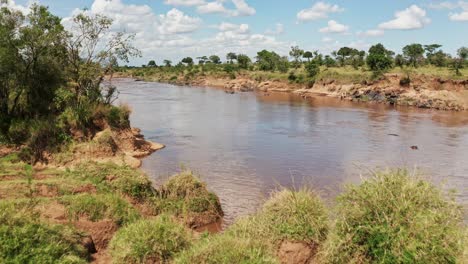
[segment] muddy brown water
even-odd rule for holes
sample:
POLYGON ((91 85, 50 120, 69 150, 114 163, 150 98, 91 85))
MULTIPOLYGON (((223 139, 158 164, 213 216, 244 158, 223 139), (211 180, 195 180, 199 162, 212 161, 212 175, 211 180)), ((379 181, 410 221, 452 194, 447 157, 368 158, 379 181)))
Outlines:
POLYGON ((147 139, 165 144, 166 148, 144 159, 142 167, 156 183, 160 183, 184 167, 193 170, 207 182, 210 189, 219 195, 226 215, 224 221, 228 224, 238 217, 252 213, 261 206, 271 191, 281 186, 299 188, 304 185, 314 187, 330 204, 346 183, 359 183, 363 175, 376 168, 403 167, 418 171, 437 183, 444 183, 446 188, 457 189, 457 199, 466 206, 468 198, 468 112, 449 112, 408 108, 397 108, 375 104, 354 103, 325 97, 315 97, 305 100, 298 96, 284 93, 246 93, 228 94, 219 89, 168 85, 158 83, 136 82, 130 79, 121 79, 113 82, 120 91, 120 101, 129 104, 133 111, 131 118, 132 126, 139 127, 147 139), (411 146, 418 146, 416 151, 411 146))

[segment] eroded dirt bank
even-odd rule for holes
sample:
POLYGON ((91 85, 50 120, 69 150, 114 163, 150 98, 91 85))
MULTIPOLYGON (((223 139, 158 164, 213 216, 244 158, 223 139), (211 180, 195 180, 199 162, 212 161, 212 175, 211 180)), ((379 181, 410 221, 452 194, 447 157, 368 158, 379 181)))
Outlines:
POLYGON ((188 79, 181 77, 175 80, 158 80, 163 82, 167 82, 179 85, 205 86, 225 89, 228 93, 255 91, 268 92, 290 92, 299 94, 305 97, 316 95, 333 97, 345 100, 364 102, 373 102, 396 105, 413 106, 423 108, 429 108, 441 110, 452 110, 459 111, 468 109, 468 80, 450 80, 425 76, 416 76, 409 81, 404 81, 405 77, 398 74, 387 74, 378 80, 372 81, 366 81, 362 83, 344 83, 334 80, 319 80, 314 83, 312 87, 302 84, 293 83, 281 80, 273 80, 261 81, 255 80, 246 75, 240 75, 235 79, 220 78, 207 76, 188 79))

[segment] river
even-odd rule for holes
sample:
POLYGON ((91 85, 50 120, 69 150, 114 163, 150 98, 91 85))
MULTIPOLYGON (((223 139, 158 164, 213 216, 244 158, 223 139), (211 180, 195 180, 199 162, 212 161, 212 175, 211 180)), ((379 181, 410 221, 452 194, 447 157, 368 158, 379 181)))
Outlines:
POLYGON ((304 186, 315 189, 328 203, 332 203, 334 198, 346 183, 359 183, 361 178, 377 168, 404 167, 448 188, 457 189, 457 199, 465 205, 468 201, 468 112, 448 112, 401 107, 397 108, 376 104, 355 103, 324 97, 314 97, 306 100, 296 95, 284 93, 247 93, 227 94, 221 89, 167 85, 158 83, 136 82, 130 79, 120 79, 114 82, 120 91, 119 100, 132 108, 131 125, 140 128, 147 139, 165 144, 166 148, 144 159, 142 167, 156 183, 160 183, 183 168, 188 168, 197 173, 220 198, 226 215, 225 222, 229 224, 236 218, 254 212, 265 200, 271 191, 283 187, 300 188, 304 186))

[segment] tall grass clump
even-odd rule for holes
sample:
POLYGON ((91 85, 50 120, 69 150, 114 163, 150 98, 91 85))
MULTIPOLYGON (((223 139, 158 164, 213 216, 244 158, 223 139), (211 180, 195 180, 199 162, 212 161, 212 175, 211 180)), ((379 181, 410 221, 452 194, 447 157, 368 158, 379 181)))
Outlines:
POLYGON ((228 264, 232 263, 247 264, 270 264, 279 263, 276 258, 272 255, 267 247, 259 241, 252 239, 241 239, 231 236, 221 234, 204 238, 199 241, 190 248, 182 252, 175 257, 174 263, 181 264, 228 264))
POLYGON ((190 171, 185 171, 172 177, 161 187, 159 199, 154 199, 154 204, 158 211, 172 213, 178 216, 185 218, 185 222, 192 227, 196 227, 215 222, 217 220, 223 216, 223 213, 219 199, 214 193, 208 191, 205 183, 201 181, 190 171))
POLYGON ((146 220, 142 220, 126 226, 120 229, 115 235, 111 241, 109 247, 112 258, 114 263, 164 263, 172 258, 174 254, 179 252, 189 246, 191 242, 191 236, 184 226, 177 223, 167 215, 161 215, 154 219, 146 220))
POLYGON ((235 223, 228 231, 234 235, 240 237, 246 237, 256 239, 260 238, 275 246, 280 242, 284 240, 307 243, 311 245, 317 245, 324 241, 327 235, 328 229, 328 213, 320 198, 313 192, 307 189, 296 191, 285 189, 285 190, 274 192, 258 214, 241 220, 235 223))
POLYGON ((62 225, 55 225, 41 222, 39 216, 32 211, 27 207, 10 202, 2 201, 0 204, 0 263, 87 263, 88 253, 81 244, 81 235, 69 227, 62 225))
POLYGON ((338 199, 336 224, 320 254, 324 263, 457 263, 463 252, 464 229, 462 222, 462 211, 452 198, 446 198, 442 192, 432 184, 409 174, 406 170, 395 170, 377 173, 358 186, 349 186, 344 193, 338 199))

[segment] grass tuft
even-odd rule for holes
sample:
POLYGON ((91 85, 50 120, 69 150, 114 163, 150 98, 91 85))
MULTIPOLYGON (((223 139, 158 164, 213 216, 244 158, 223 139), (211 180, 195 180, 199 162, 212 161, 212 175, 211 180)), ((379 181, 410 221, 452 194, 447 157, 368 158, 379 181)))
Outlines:
POLYGON ((129 225, 122 228, 116 233, 109 246, 110 252, 114 263, 154 263, 165 262, 172 258, 174 254, 188 247, 191 242, 191 235, 184 227, 176 222, 166 215, 161 215, 154 219, 150 220, 142 220, 129 225))
POLYGON ((456 263, 460 258, 463 251, 463 236, 465 232, 463 225, 461 208, 451 199, 446 199, 441 191, 429 182, 410 176, 406 170, 395 170, 377 173, 358 186, 349 186, 344 194, 338 198, 338 217, 334 228, 322 249, 321 256, 324 263, 456 263))

